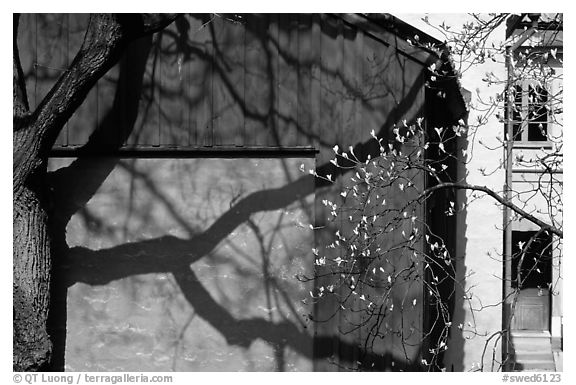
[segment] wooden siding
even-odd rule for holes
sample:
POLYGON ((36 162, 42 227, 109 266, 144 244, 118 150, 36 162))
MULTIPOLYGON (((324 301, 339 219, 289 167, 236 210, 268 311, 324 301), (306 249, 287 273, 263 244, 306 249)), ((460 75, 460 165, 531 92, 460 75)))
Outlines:
MULTIPOLYGON (((356 18, 314 14, 244 15, 233 20, 224 16, 202 15, 187 15, 153 37, 151 46, 140 48, 147 52, 140 94, 128 95, 118 89, 133 87, 134 79, 121 75, 120 64, 109 71, 98 83, 62 132, 57 143, 58 147, 85 145, 95 129, 103 130, 116 99, 119 108, 130 103, 129 97, 138 98, 138 113, 134 123, 127 115, 115 121, 109 135, 116 135, 124 147, 298 147, 329 149, 335 144, 352 145, 368 139, 370 130, 382 132, 404 119, 410 120, 422 113, 425 61, 433 62, 438 59, 426 51, 410 56, 402 48, 407 44, 378 30, 354 25, 356 18)), ((55 81, 73 59, 81 44, 88 16, 80 14, 25 14, 22 19, 20 46, 31 106, 36 107, 55 81)), ((137 65, 133 56, 122 60, 137 65)))
MULTIPOLYGON (((370 130, 394 143, 393 125, 425 116, 425 67, 439 58, 426 51, 417 49, 366 20, 348 16, 309 14, 243 15, 235 20, 222 16, 186 15, 162 32, 133 44, 119 63, 103 77, 62 132, 55 149, 62 157, 67 148, 74 149, 89 143, 99 156, 120 147, 136 158, 140 149, 153 149, 164 157, 189 157, 194 153, 209 157, 216 153, 224 153, 229 157, 238 149, 238 156, 254 156, 254 149, 283 152, 313 148, 318 150, 315 161, 317 173, 324 175, 331 174, 338 181, 332 185, 305 175, 294 180, 314 182, 314 240, 317 249, 332 243, 337 229, 345 233, 349 224, 325 222, 329 215, 321 200, 342 201, 339 192, 345 185, 341 173, 328 161, 334 158, 333 146, 337 144, 347 152, 350 145, 361 159, 376 148, 370 130)), ((32 107, 36 106, 80 46, 83 34, 79 25, 87 21, 86 15, 26 15, 23 19, 21 41, 22 60, 27 77, 32 107)), ((370 325, 344 337, 340 332, 347 319, 335 317, 330 321, 316 324, 314 330, 317 339, 314 370, 337 370, 339 366, 355 369, 370 325)), ((421 350, 422 308, 416 307, 403 315, 392 320, 390 325, 410 334, 408 350, 402 351, 399 337, 392 336, 375 344, 373 351, 380 359, 371 370, 418 370, 421 350)), ((422 285, 402 285, 392 295, 399 304, 406 298, 422 303, 422 285)), ((398 188, 390 191, 386 199, 392 207, 400 207, 410 196, 398 188)), ((380 243, 384 249, 402 241, 402 228, 398 228, 380 243)), ((315 308, 315 315, 330 314, 339 304, 324 303, 315 308)), ((424 186, 424 175, 412 175, 415 186, 424 186)), ((344 251, 325 249, 326 257, 335 257, 344 251)), ((406 257, 399 252, 388 255, 393 260, 406 257)), ((421 206, 415 214, 423 214, 421 206)))

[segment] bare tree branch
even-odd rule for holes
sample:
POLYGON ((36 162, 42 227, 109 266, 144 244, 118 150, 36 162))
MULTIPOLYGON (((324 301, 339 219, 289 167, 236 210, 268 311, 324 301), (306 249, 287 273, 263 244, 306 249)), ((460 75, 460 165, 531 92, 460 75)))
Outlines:
POLYGON ((20 14, 13 14, 13 111, 14 117, 20 117, 29 112, 29 107, 24 77, 19 55, 17 40, 20 14))
POLYGON ((35 122, 38 122, 37 134, 45 136, 44 149, 50 149, 58 134, 65 123, 84 100, 90 90, 99 78, 117 62, 126 45, 137 38, 154 32, 167 25, 175 19, 175 15, 153 17, 149 15, 145 17, 133 15, 97 14, 91 15, 83 44, 68 70, 64 72, 55 85, 41 103, 35 113, 35 122))
POLYGON ((429 196, 434 192, 441 189, 459 189, 480 191, 490 196, 502 205, 507 207, 531 222, 539 226, 540 228, 548 230, 563 239, 563 231, 554 226, 547 223, 539 219, 522 209, 512 203, 507 201, 497 193, 491 189, 485 186, 472 185, 463 183, 445 182, 434 186, 427 189, 421 193, 417 200, 418 201, 429 196))
MULTIPOLYGON (((89 92, 96 83, 119 59, 128 44, 141 37, 154 32, 172 22, 178 16, 173 14, 167 15, 109 14, 91 15, 82 46, 70 66, 60 77, 27 121, 14 121, 13 150, 14 189, 41 165, 52 147, 64 125, 85 99, 89 92)), ((23 100, 23 88, 19 86, 18 99, 15 92, 15 100, 23 100)), ((19 101, 14 110, 16 117, 16 108, 24 109, 25 104, 19 101)), ((14 79, 20 78, 16 64, 14 79)))
POLYGON ((145 34, 149 34, 157 32, 163 29, 173 22, 180 14, 147 14, 141 14, 142 20, 142 24, 144 28, 143 33, 145 34))

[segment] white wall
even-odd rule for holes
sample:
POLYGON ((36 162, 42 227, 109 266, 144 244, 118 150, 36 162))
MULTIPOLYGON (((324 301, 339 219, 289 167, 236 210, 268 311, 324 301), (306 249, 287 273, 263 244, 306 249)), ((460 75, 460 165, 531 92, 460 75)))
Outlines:
MULTIPOLYGON (((464 285, 457 297, 451 333, 451 342, 445 358, 447 370, 463 371, 478 370, 481 366, 483 370, 497 370, 498 366, 491 367, 493 357, 500 361, 501 355, 500 344, 502 340, 492 336, 502 329, 502 287, 503 217, 502 209, 489 197, 474 199, 473 195, 483 195, 466 192, 468 205, 465 213, 457 216, 458 229, 465 229, 465 239, 457 239, 458 258, 464 258, 464 266, 459 263, 457 273, 461 278, 465 278, 464 285), (470 301, 464 299, 465 294, 470 301)), ((507 75, 500 56, 498 63, 488 60, 485 64, 473 66, 462 73, 461 86, 471 92, 466 173, 466 182, 470 184, 486 186, 496 191, 501 191, 505 181, 505 173, 501 165, 504 153, 497 138, 503 136, 503 126, 493 113, 484 124, 478 126, 478 119, 486 116, 483 103, 501 91, 501 87, 489 86, 481 80, 490 72, 504 80, 507 75)), ((429 22, 433 25, 439 25, 444 22, 456 30, 471 17, 464 14, 427 14, 429 22)), ((403 15, 398 14, 399 18, 443 41, 444 37, 421 20, 424 15, 407 14, 403 15)), ((495 43, 505 37, 505 25, 493 32, 495 43)), ((455 55, 454 59, 457 69, 460 58, 455 55)))

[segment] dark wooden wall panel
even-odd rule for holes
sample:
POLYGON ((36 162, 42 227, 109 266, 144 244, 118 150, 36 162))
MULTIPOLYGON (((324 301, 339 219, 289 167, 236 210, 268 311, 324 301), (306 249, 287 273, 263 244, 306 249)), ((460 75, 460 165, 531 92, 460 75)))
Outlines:
POLYGON ((320 76, 320 111, 319 144, 320 148, 327 149, 319 154, 319 164, 327 163, 334 155, 331 151, 331 147, 335 144, 343 145, 342 140, 342 97, 341 99, 342 87, 340 73, 342 58, 342 41, 341 36, 342 24, 338 22, 338 19, 327 16, 323 16, 321 20, 321 53, 320 76))
POLYGON ((244 142, 244 117, 241 106, 244 102, 244 84, 245 62, 244 58, 245 32, 244 25, 239 22, 233 22, 217 17, 209 26, 212 36, 213 46, 214 68, 212 90, 213 114, 213 137, 215 146, 242 146, 244 142))
POLYGON ((321 118, 321 73, 322 71, 320 62, 321 54, 321 20, 320 15, 314 14, 312 18, 312 29, 310 38, 311 42, 310 46, 312 71, 311 72, 311 83, 310 87, 311 91, 311 130, 309 134, 310 139, 309 141, 313 146, 315 148, 320 148, 321 118))
MULTIPOLYGON (((110 120, 110 116, 116 92, 119 83, 119 65, 116 65, 105 74, 97 83, 94 90, 96 93, 96 109, 95 113, 97 117, 97 125, 99 129, 104 129, 104 127, 110 120)), ((124 142, 124 131, 129 130, 124 118, 122 116, 120 126, 115 128, 113 131, 106 135, 110 143, 124 142)), ((91 133, 87 131, 86 135, 90 135, 91 133)), ((124 103, 121 99, 120 103, 124 103)))
MULTIPOLYGON (((342 39, 342 59, 340 72, 342 81, 342 142, 352 146, 365 140, 367 132, 362 123, 361 104, 362 97, 363 71, 362 64, 365 59, 363 55, 363 32, 347 24, 342 23, 341 35, 342 39)), ((341 356, 350 358, 348 365, 357 368, 360 357, 359 347, 364 340, 367 329, 360 327, 354 330, 349 326, 350 332, 343 339, 348 342, 347 348, 340 348, 341 356)), ((359 298, 354 298, 351 304, 353 311, 348 312, 345 318, 341 317, 340 322, 350 325, 361 325, 364 321, 364 314, 365 304, 359 298)), ((340 234, 352 234, 353 226, 345 217, 340 216, 340 234)), ((361 202, 355 202, 352 194, 345 200, 336 193, 334 199, 339 204, 358 204, 361 202)), ((337 192, 343 191, 350 186, 350 182, 345 178, 339 178, 337 192)), ((356 146, 355 155, 362 156, 364 151, 356 146)), ((340 258, 346 258, 345 251, 340 258)))
MULTIPOLYGON (((68 122, 67 128, 68 130, 68 145, 81 145, 87 142, 90 135, 97 127, 98 121, 98 91, 96 87, 90 91, 85 100, 68 122)), ((89 16, 88 14, 76 14, 74 15, 69 15, 68 22, 68 32, 67 63, 71 63, 82 45, 89 16)))
MULTIPOLYGON (((140 100, 140 106, 138 116, 130 134, 127 138, 125 146, 129 147, 142 146, 158 146, 160 143, 160 124, 161 102, 168 102, 168 98, 162 99, 161 94, 162 76, 161 63, 163 59, 162 46, 163 34, 159 33, 154 36, 152 48, 149 55, 144 76, 142 94, 140 100)), ((129 125, 123 129, 131 129, 129 125)), ((173 55, 171 58, 166 60, 173 60, 173 55)), ((114 96, 110 95, 111 99, 114 96)))
POLYGON ((396 74, 390 73, 395 70, 390 66, 390 56, 395 51, 371 37, 367 36, 364 40, 363 55, 363 70, 362 107, 364 119, 363 121, 364 125, 363 129, 369 132, 373 130, 381 136, 387 136, 387 131, 382 129, 387 125, 396 123, 396 119, 391 114, 397 102, 401 97, 398 93, 397 89, 399 88, 398 81, 401 78, 396 74), (390 84, 387 77, 393 77, 394 83, 390 84))
POLYGON ((299 132, 297 145, 309 145, 311 141, 312 131, 312 74, 313 66, 317 61, 313 51, 313 16, 310 14, 302 14, 298 16, 298 24, 296 32, 297 55, 295 58, 298 64, 297 79, 295 98, 296 108, 296 114, 295 129, 299 132))
MULTIPOLYGON (((276 15, 264 14, 235 18, 222 15, 187 15, 153 37, 145 68, 137 118, 134 124, 122 113, 114 120, 109 119, 114 102, 121 112, 130 103, 117 91, 131 86, 120 78, 120 66, 115 66, 100 80, 60 135, 57 146, 84 145, 96 127, 110 129, 110 143, 122 143, 125 147, 202 148, 227 147, 313 147, 319 150, 316 160, 316 169, 325 174, 338 172, 328 162, 335 157, 332 147, 336 144, 348 154, 350 145, 362 159, 376 145, 370 135, 371 130, 394 144, 393 126, 405 120, 410 123, 424 114, 424 64, 397 49, 393 41, 385 41, 338 16, 330 15, 276 15), (112 120, 113 127, 105 125, 112 120)), ((21 53, 32 107, 36 106, 73 58, 82 40, 87 15, 28 15, 22 19, 21 53)), ((324 229, 315 231, 315 244, 325 246, 333 242, 336 229, 346 234, 345 222, 324 223, 329 213, 321 202, 324 198, 341 204, 339 193, 345 184, 339 177, 333 189, 317 180, 315 206, 316 226, 324 229)), ((333 340, 332 351, 350 359, 345 364, 353 367, 358 350, 352 347, 355 341, 362 341, 366 331, 360 329, 348 337, 333 340)), ((321 337, 341 336, 337 330, 346 320, 335 317, 328 322, 318 324, 314 331, 321 337)), ((329 314, 335 302, 315 311, 316 316, 329 314)), ((397 204, 406 197, 398 190, 389 199, 397 204)), ((387 239, 390 245, 401 241, 399 230, 387 239)), ((324 370, 336 370, 332 363, 322 362, 318 368, 324 370)), ((334 259, 342 250, 330 250, 326 256, 334 259)), ((389 346, 379 346, 381 353, 390 351, 389 346)), ((415 184, 422 186, 424 180, 415 180, 415 184)))
POLYGON ((37 106, 35 87, 36 89, 36 76, 37 46, 37 14, 21 14, 19 22, 18 44, 19 50, 20 60, 24 76, 26 80, 26 89, 29 103, 31 110, 37 106))
POLYGON ((353 41, 348 43, 348 48, 353 54, 348 53, 348 57, 354 64, 354 69, 352 73, 351 85, 353 92, 352 96, 353 102, 353 117, 349 118, 351 123, 353 121, 352 125, 347 125, 346 130, 347 133, 351 134, 359 130, 361 134, 366 135, 367 128, 364 122, 363 102, 362 95, 364 88, 364 76, 365 72, 364 67, 365 60, 364 47, 364 32, 350 28, 349 31, 356 36, 353 41))
POLYGON ((269 19, 268 15, 263 15, 259 16, 251 16, 247 21, 245 38, 246 43, 245 48, 245 90, 244 94, 245 98, 245 133, 246 137, 244 141, 245 145, 250 146, 254 146, 262 142, 262 138, 266 132, 270 121, 269 117, 271 105, 270 100, 270 95, 272 88, 270 73, 272 72, 272 67, 269 54, 268 39, 268 31, 269 19))
POLYGON ((191 27, 190 32, 194 39, 189 43, 191 48, 190 69, 190 83, 193 106, 191 119, 194 127, 194 133, 192 136, 191 145, 196 146, 210 146, 213 144, 212 127, 212 88, 213 80, 212 45, 211 32, 207 25, 208 21, 203 18, 190 20, 191 27))
POLYGON ((281 140, 284 146, 296 146, 301 143, 300 138, 301 134, 297 127, 298 119, 298 89, 300 74, 300 64, 298 60, 298 53, 299 15, 295 14, 285 14, 280 16, 278 20, 279 28, 278 45, 279 49, 278 62, 278 74, 277 113, 277 138, 281 140))
POLYGON ((190 142, 190 130, 188 118, 188 113, 190 109, 188 99, 185 91, 189 83, 188 74, 188 66, 184 65, 185 53, 181 48, 181 42, 178 38, 178 33, 177 24, 174 23, 165 30, 158 34, 160 38, 159 44, 160 48, 159 67, 160 82, 158 86, 159 93, 158 93, 160 109, 159 114, 160 145, 174 146, 179 145, 187 146, 190 142))
POLYGON ((222 121, 229 107, 229 93, 226 88, 229 71, 234 64, 228 62, 228 50, 227 41, 230 35, 231 25, 217 16, 208 26, 211 33, 212 43, 212 48, 211 55, 213 59, 212 92, 211 91, 213 109, 212 112, 212 145, 217 146, 222 146, 225 140, 229 144, 230 139, 225 137, 234 130, 232 127, 228 127, 226 123, 222 121))
MULTIPOLYGON (((66 14, 37 14, 35 18, 36 30, 37 32, 35 41, 36 45, 36 53, 34 98, 36 102, 35 107, 40 104, 42 100, 48 93, 58 78, 67 68, 69 63, 68 55, 69 41, 68 26, 70 15, 66 14)), ((68 125, 65 126, 57 140, 57 145, 68 145, 68 125)))
MULTIPOLYGON (((184 53, 182 61, 183 70, 186 75, 187 81, 183 89, 184 97, 186 101, 188 127, 189 135, 188 145, 192 146, 196 146, 199 140, 199 133, 200 127, 198 126, 201 107, 204 81, 205 78, 204 73, 206 66, 198 47, 191 44, 184 53)), ((197 31, 202 25, 200 20, 194 20, 184 26, 190 30, 197 31)))
MULTIPOLYGON (((264 14, 233 17, 206 14, 185 16, 165 30, 154 36, 144 76, 138 116, 134 124, 120 120, 116 133, 127 147, 157 146, 174 147, 314 147, 320 150, 317 162, 324 165, 332 156, 332 147, 338 143, 342 148, 367 142, 371 130, 388 137, 394 123, 416 118, 422 112, 423 66, 420 56, 414 60, 396 48, 394 41, 387 41, 336 15, 300 14, 264 14)), ((88 15, 43 14, 23 16, 21 23, 21 53, 32 107, 36 106, 71 61, 82 41, 88 15)), ((109 113, 116 95, 119 69, 117 65, 100 80, 58 138, 57 146, 82 146, 109 113)))
POLYGON ((279 19, 282 15, 272 14, 267 16, 269 21, 268 28, 267 50, 268 60, 267 72, 268 80, 270 85, 268 99, 269 97, 268 119, 263 140, 258 140, 257 145, 272 146, 278 146, 281 140, 278 136, 279 118, 278 112, 279 108, 279 52, 280 48, 279 44, 279 19))
MULTIPOLYGON (((318 144, 320 152, 317 156, 318 165, 327 165, 330 160, 336 158, 331 146, 335 144, 343 147, 343 102, 342 98, 343 86, 341 76, 345 65, 342 51, 343 45, 342 24, 340 20, 322 14, 319 20, 320 26, 319 109, 319 121, 318 144)), ((323 321, 317 324, 315 330, 318 337, 328 341, 317 348, 326 352, 316 352, 317 356, 327 355, 337 357, 343 356, 350 357, 352 352, 347 347, 353 336, 349 335, 341 335, 338 331, 342 323, 343 313, 338 311, 340 304, 333 298, 329 300, 320 302, 315 306, 315 318, 323 321)), ((326 219, 331 218, 330 211, 322 201, 327 199, 332 202, 340 202, 338 191, 342 188, 342 180, 338 178, 335 188, 324 190, 322 195, 317 196, 315 208, 317 220, 316 226, 325 230, 316 232, 317 244, 320 254, 328 259, 345 258, 344 251, 340 248, 331 249, 325 246, 334 241, 334 234, 338 231, 342 232, 343 223, 340 217, 331 222, 326 219)), ((316 284, 321 287, 327 287, 334 282, 330 275, 322 276, 328 272, 322 267, 317 267, 319 275, 316 284)), ((314 364, 317 371, 333 371, 339 369, 327 360, 320 360, 314 364)), ((339 364, 353 367, 354 363, 338 360, 339 364)), ((322 175, 332 174, 334 170, 330 168, 326 172, 320 171, 322 175)))

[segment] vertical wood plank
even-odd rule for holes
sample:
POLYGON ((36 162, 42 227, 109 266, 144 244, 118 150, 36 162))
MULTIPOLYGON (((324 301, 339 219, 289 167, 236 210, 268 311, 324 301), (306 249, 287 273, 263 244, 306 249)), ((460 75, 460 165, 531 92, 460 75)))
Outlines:
POLYGON ((270 109, 268 118, 269 118, 267 127, 265 140, 263 144, 267 146, 275 146, 279 145, 279 117, 278 113, 279 109, 279 46, 279 14, 272 14, 270 17, 270 22, 268 28, 268 51, 269 57, 268 74, 271 87, 270 88, 271 109, 270 109))
POLYGON ((286 59, 289 55, 289 50, 290 38, 289 34, 290 20, 290 14, 276 14, 277 38, 277 58, 276 93, 275 114, 276 112, 275 126, 278 140, 276 145, 281 145, 294 139, 289 137, 288 126, 289 113, 290 109, 289 102, 290 97, 288 88, 289 66, 286 59))
MULTIPOLYGON (((321 34, 321 18, 319 14, 312 14, 311 38, 311 51, 315 53, 313 56, 311 66, 311 103, 310 107, 311 111, 311 124, 313 135, 313 144, 315 148, 319 149, 319 142, 318 140, 321 129, 321 105, 320 101, 321 93, 321 45, 322 41, 321 34)), ((333 371, 334 367, 325 356, 329 354, 333 349, 328 342, 317 343, 314 345, 315 352, 314 371, 333 371), (329 352, 323 352, 326 348, 329 352)), ((325 218, 328 213, 326 208, 321 201, 324 195, 318 192, 315 196, 314 204, 315 220, 314 224, 316 228, 322 228, 325 218)), ((323 322, 314 324, 314 334, 317 339, 323 339, 330 338, 332 334, 331 326, 323 322)), ((314 319, 324 319, 334 306, 333 304, 319 303, 314 305, 314 319)), ((314 241, 316 250, 324 251, 323 247, 329 243, 329 239, 325 239, 327 231, 320 231, 315 234, 314 241)), ((315 278, 314 284, 316 288, 324 285, 324 280, 321 278, 315 278)), ((322 266, 314 266, 316 277, 320 277, 322 266)), ((318 155, 317 155, 315 165, 317 170, 320 164, 318 155)))
MULTIPOLYGON (((187 47, 182 59, 182 64, 184 76, 184 82, 182 88, 182 97, 185 99, 183 116, 187 134, 187 140, 186 145, 190 147, 193 142, 193 137, 196 133, 196 121, 194 115, 194 106, 193 101, 190 96, 189 91, 191 89, 191 85, 192 63, 190 59, 190 54, 187 47)), ((181 31, 184 36, 180 37, 190 44, 190 29, 186 35, 181 31)))
POLYGON ((297 99, 298 95, 298 76, 300 67, 298 57, 298 14, 280 14, 278 20, 278 92, 277 115, 278 144, 284 146, 296 146, 299 142, 298 138, 299 134, 297 125, 298 119, 297 99))
POLYGON ((206 144, 211 144, 211 111, 210 107, 211 99, 212 70, 209 46, 210 42, 210 34, 207 22, 211 19, 211 15, 196 15, 187 17, 187 20, 190 24, 190 30, 188 39, 190 42, 190 52, 189 56, 185 62, 189 73, 188 85, 186 92, 191 104, 190 113, 190 127, 191 131, 190 140, 190 144, 194 146, 203 146, 206 144))
POLYGON ((344 89, 343 80, 345 63, 344 62, 344 42, 343 23, 341 18, 336 18, 336 48, 335 46, 336 55, 335 62, 336 74, 334 78, 335 106, 335 117, 338 123, 336 124, 337 136, 337 142, 345 144, 351 145, 354 143, 346 142, 348 137, 344 135, 344 114, 343 110, 344 104, 344 89))
MULTIPOLYGON (((311 68, 310 91, 311 101, 310 99, 311 122, 312 144, 316 149, 320 149, 321 125, 321 54, 322 50, 321 25, 321 19, 319 14, 313 14, 312 16, 311 37, 311 50, 312 54, 311 59, 311 68)), ((318 165, 321 160, 317 157, 316 161, 318 165)))
POLYGON ((336 144, 339 144, 341 148, 346 148, 342 142, 342 114, 341 93, 342 89, 339 74, 342 58, 342 47, 341 24, 339 24, 337 19, 332 16, 323 15, 321 26, 321 60, 320 83, 320 97, 321 107, 319 141, 322 149, 319 155, 318 164, 321 165, 328 162, 334 155, 331 148, 336 144))
MULTIPOLYGON (((339 85, 338 73, 341 66, 341 35, 335 18, 327 15, 321 15, 319 20, 320 46, 320 65, 318 70, 319 88, 319 123, 318 140, 320 152, 317 156, 317 169, 327 170, 329 165, 328 161, 334 158, 333 146, 338 143, 342 149, 341 138, 341 125, 339 85)), ((326 340, 326 344, 322 349, 331 357, 321 359, 316 365, 318 370, 334 371, 339 369, 340 365, 349 366, 349 362, 341 361, 342 346, 340 342, 344 336, 340 333, 341 318, 338 300, 320 302, 316 307, 317 316, 321 319, 326 319, 334 314, 328 321, 316 325, 316 332, 326 340), (335 361, 336 365, 329 361, 335 361)), ((340 182, 337 182, 336 188, 328 190, 323 194, 316 194, 315 207, 318 211, 318 226, 326 226, 324 231, 318 236, 321 240, 318 246, 328 260, 343 256, 341 248, 331 249, 324 247, 333 242, 335 232, 340 229, 340 220, 333 222, 326 222, 326 218, 330 216, 321 202, 324 198, 336 202, 338 198, 337 191, 340 182)), ((333 277, 326 276, 317 279, 315 284, 319 287, 335 284, 333 277)))
MULTIPOLYGON (((86 144, 91 134, 97 126, 98 122, 97 114, 98 92, 95 86, 88 94, 85 100, 70 119, 68 125, 68 137, 70 145, 82 145, 86 144)), ((89 18, 89 14, 69 14, 68 62, 71 63, 79 50, 83 41, 89 18)))
MULTIPOLYGON (((348 146, 354 146, 361 142, 364 130, 361 126, 356 125, 355 102, 357 95, 358 74, 357 65, 358 64, 356 46, 355 42, 357 30, 353 30, 351 26, 345 25, 339 19, 339 39, 341 39, 339 46, 342 53, 342 58, 339 71, 341 82, 341 101, 342 131, 342 141, 344 138, 344 132, 348 146)), ((358 155, 358 152, 354 152, 358 155)))
POLYGON ((202 22, 202 27, 195 34, 202 65, 201 78, 195 80, 201 88, 201 98, 199 104, 198 113, 196 121, 197 133, 197 144, 203 146, 213 146, 213 120, 212 101, 213 67, 212 60, 213 56, 211 26, 211 21, 214 15, 206 15, 202 22))
POLYGON ((29 106, 31 111, 35 111, 36 103, 35 87, 36 81, 37 41, 36 14, 27 14, 25 13, 20 15, 18 34, 18 44, 20 61, 26 85, 26 90, 29 106))
POLYGON ((142 99, 146 97, 143 88, 150 85, 142 85, 146 82, 145 75, 151 48, 151 37, 146 37, 137 40, 130 44, 120 59, 118 64, 109 70, 98 82, 95 89, 97 96, 95 113, 98 120, 95 138, 98 142, 99 147, 103 146, 107 149, 115 149, 125 145, 129 136, 135 134, 138 115, 141 111, 142 99))
POLYGON ((369 130, 365 126, 363 118, 364 117, 363 108, 364 101, 363 97, 364 81, 364 63, 365 59, 364 48, 364 32, 358 29, 354 41, 354 52, 355 58, 351 59, 354 61, 354 77, 352 82, 352 86, 354 89, 353 101, 354 105, 354 131, 365 131, 364 137, 368 137, 369 130))
POLYGON ((246 24, 237 24, 236 29, 237 34, 233 35, 237 38, 234 43, 234 53, 233 57, 237 60, 233 60, 234 65, 234 85, 237 92, 233 117, 236 118, 237 138, 235 142, 236 146, 244 146, 246 139, 246 132, 245 109, 246 104, 245 89, 245 75, 246 59, 245 55, 246 35, 246 24))
MULTIPOLYGON (((68 68, 70 62, 69 58, 70 44, 70 32, 69 28, 70 18, 70 14, 61 14, 62 32, 61 39, 62 37, 62 50, 63 54, 61 57, 61 61, 57 66, 60 70, 57 77, 61 76, 68 68)), ((70 142, 70 121, 67 121, 60 134, 56 141, 55 145, 69 146, 70 142)))
POLYGON ((187 67, 184 62, 185 58, 184 49, 179 43, 182 41, 176 23, 172 23, 163 34, 160 46, 159 70, 160 80, 159 88, 160 112, 160 145, 177 146, 187 146, 189 143, 189 129, 186 117, 188 109, 187 104, 187 99, 184 91, 187 83, 187 67))
MULTIPOLYGON (((346 79, 350 77, 352 69, 348 67, 350 63, 346 61, 344 33, 344 26, 341 18, 337 17, 330 22, 335 24, 335 49, 334 67, 335 73, 332 78, 333 85, 332 90, 335 96, 333 102, 336 142, 341 144, 343 151, 349 152, 348 148, 355 145, 350 127, 351 106, 346 87, 346 79)), ((340 332, 338 349, 340 360, 340 365, 357 369, 357 355, 358 331, 346 334, 340 332)), ((356 312, 361 304, 358 299, 352 296, 348 313, 339 312, 337 330, 341 330, 343 324, 350 327, 350 323, 358 322, 356 312)), ((348 234, 350 225, 345 221, 343 216, 339 216, 335 224, 341 233, 348 234)), ((346 183, 344 178, 338 178, 335 183, 334 200, 338 199, 338 192, 343 190, 346 183)), ((345 251, 340 248, 338 250, 340 258, 346 258, 345 251)), ((341 286, 342 295, 347 295, 349 289, 341 286)))
POLYGON ((391 65, 391 57, 395 56, 393 50, 389 49, 380 42, 374 39, 368 35, 364 35, 363 42, 363 86, 361 94, 364 101, 363 106, 363 120, 364 130, 368 133, 373 130, 385 139, 389 137, 390 127, 394 124, 395 120, 393 116, 394 108, 401 99, 395 92, 394 85, 402 81, 401 74, 397 73, 393 65, 391 65))
MULTIPOLYGON (((37 53, 35 98, 37 106, 41 101, 45 97, 62 73, 67 69, 68 59, 68 14, 37 14, 37 26, 38 30, 37 39, 37 53)), ((66 125, 62 130, 56 141, 55 145, 60 146, 68 145, 68 129, 66 125)))
POLYGON ((312 14, 301 14, 299 17, 298 40, 298 61, 299 65, 298 78, 297 105, 297 123, 299 130, 299 139, 298 144, 305 146, 313 146, 312 117, 312 68, 314 64, 315 55, 313 49, 312 14))
MULTIPOLYGON (((161 46, 164 35, 160 33, 155 35, 149 57, 146 66, 138 115, 135 124, 126 141, 126 147, 149 146, 158 146, 160 141, 160 108, 161 98, 160 94, 161 80, 161 46)), ((129 130, 128 121, 122 123, 123 130, 129 130)))
MULTIPOLYGON (((98 81, 95 88, 96 95, 96 106, 97 126, 102 127, 107 117, 111 112, 115 95, 117 84, 118 86, 119 69, 119 65, 115 65, 100 79, 98 81)), ((111 138, 111 141, 117 141, 121 139, 122 135, 122 127, 118 127, 116 131, 110 135, 115 135, 115 138, 111 138)))
POLYGON ((289 59, 290 63, 288 77, 288 83, 286 89, 290 91, 287 96, 290 109, 289 110, 288 131, 293 132, 294 140, 292 145, 299 146, 305 142, 302 131, 298 125, 298 95, 300 76, 299 76, 302 65, 299 60, 299 47, 300 39, 299 39, 301 16, 298 14, 293 14, 290 19, 289 30, 289 59))
POLYGON ((246 146, 262 145, 266 143, 265 137, 268 129, 269 115, 271 108, 271 103, 272 88, 271 84, 272 78, 269 73, 269 61, 270 57, 268 49, 269 41, 268 31, 269 19, 269 14, 264 14, 260 15, 252 15, 247 17, 247 24, 245 52, 245 73, 244 77, 245 85, 245 132, 246 138, 244 142, 246 146))
POLYGON ((330 79, 329 71, 335 72, 333 65, 329 67, 334 60, 335 45, 331 39, 335 37, 334 27, 329 24, 326 15, 320 15, 320 30, 321 45, 319 78, 320 88, 319 101, 321 104, 321 114, 319 117, 320 122, 319 129, 319 144, 322 148, 317 157, 317 164, 320 165, 326 164, 331 158, 330 145, 338 144, 332 128, 332 122, 336 123, 334 116, 334 112, 333 101, 328 91, 331 83, 330 79))
POLYGON ((219 146, 223 144, 225 125, 221 120, 226 107, 224 78, 227 74, 226 66, 225 41, 227 33, 227 24, 219 14, 211 23, 209 27, 212 35, 212 39, 211 52, 213 69, 212 74, 212 130, 212 145, 219 146))
MULTIPOLYGON (((361 114, 357 112, 359 89, 361 84, 362 64, 361 37, 363 33, 356 28, 348 25, 339 20, 338 29, 342 41, 339 45, 342 52, 342 58, 339 71, 342 82, 341 102, 342 124, 341 142, 346 146, 344 150, 351 146, 355 148, 355 153, 360 159, 364 155, 357 145, 362 143, 368 136, 362 125, 361 114)), ((345 337, 349 347, 343 353, 350 357, 351 364, 354 368, 358 368, 359 352, 359 347, 363 345, 363 328, 362 326, 345 337)), ((359 325, 363 323, 363 313, 366 303, 356 298, 352 304, 354 311, 341 321, 359 325)), ((340 223, 341 233, 349 235, 352 231, 352 225, 343 219, 340 223)), ((351 186, 346 181, 345 177, 338 180, 339 191, 351 186)), ((341 203, 355 206, 361 203, 353 201, 355 197, 351 196, 341 203)), ((357 289, 367 296, 369 291, 362 287, 357 289)))
POLYGON ((244 102, 244 68, 245 64, 244 55, 244 27, 239 21, 235 21, 219 16, 214 22, 214 70, 215 68, 213 87, 214 119, 213 125, 215 145, 234 146, 242 146, 244 142, 244 119, 242 106, 244 102))
MULTIPOLYGON (((364 101, 362 111, 362 120, 363 128, 367 133, 373 130, 381 136, 386 124, 386 120, 385 115, 381 115, 379 111, 383 110, 386 115, 390 116, 390 102, 387 98, 391 97, 389 90, 390 84, 387 79, 387 72, 381 71, 392 71, 386 64, 389 60, 389 53, 381 43, 367 35, 363 35, 362 64, 362 71, 363 75, 362 80, 361 97, 364 101)), ((375 341, 374 348, 376 352, 382 353, 389 352, 390 343, 388 342, 392 337, 384 341, 375 341)), ((380 246, 386 248, 394 244, 394 238, 397 234, 387 235, 387 236, 380 241, 380 246)), ((396 196, 385 196, 389 206, 391 202, 396 196)), ((388 263, 381 266, 390 274, 391 272, 388 263)), ((390 220, 386 216, 383 221, 390 220)), ((399 74, 391 74, 394 77, 399 74)))

